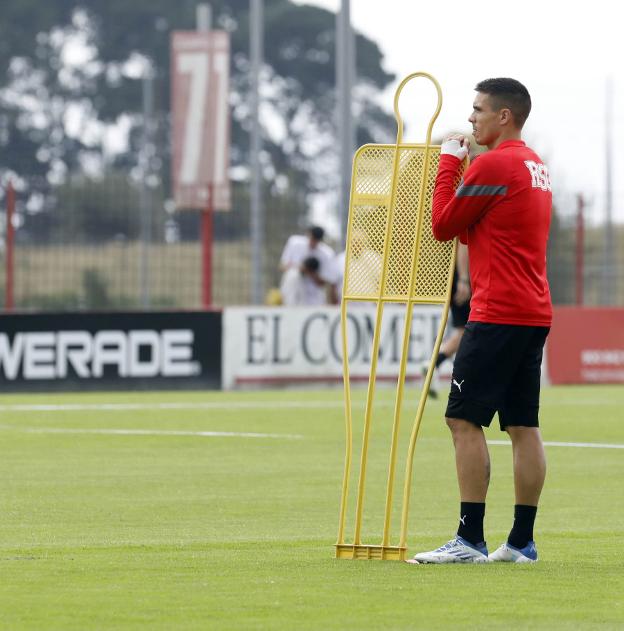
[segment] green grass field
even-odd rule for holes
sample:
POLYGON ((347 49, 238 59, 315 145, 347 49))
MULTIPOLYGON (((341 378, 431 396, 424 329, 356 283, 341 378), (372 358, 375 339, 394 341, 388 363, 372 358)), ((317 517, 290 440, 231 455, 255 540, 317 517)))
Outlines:
MULTIPOLYGON (((225 393, 73 394, 0 397, 0 629, 619 629, 624 628, 624 555, 622 551, 624 449, 548 446, 549 473, 537 522, 537 541, 541 559, 537 565, 413 566, 398 562, 338 561, 333 558, 344 451, 342 392, 337 390, 225 393), (234 435, 202 435, 198 432, 229 432, 234 435)), ((409 541, 411 553, 440 545, 456 531, 458 504, 452 449, 441 402, 429 402, 416 452, 409 541)), ((624 387, 547 388, 543 393, 542 424, 545 441, 624 444, 624 387)), ((492 445, 492 484, 485 521, 489 548, 498 547, 511 525, 513 505, 510 447, 492 445)), ((384 494, 387 424, 391 414, 392 390, 381 390, 377 400, 374 450, 371 454, 365 533, 367 542, 379 543, 378 516, 384 494)), ((415 408, 413 391, 406 406, 405 431, 415 408)), ((505 438, 496 427, 489 429, 489 440, 505 438)), ((356 392, 357 409, 365 392, 356 392)))

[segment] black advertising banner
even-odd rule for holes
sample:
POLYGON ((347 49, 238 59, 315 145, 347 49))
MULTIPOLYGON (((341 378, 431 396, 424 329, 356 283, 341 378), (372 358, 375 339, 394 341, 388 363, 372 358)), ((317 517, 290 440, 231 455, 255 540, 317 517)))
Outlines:
POLYGON ((186 388, 192 389, 205 388, 217 389, 221 387, 221 312, 186 312, 53 313, 0 315, 0 392, 67 390, 116 390, 186 388))

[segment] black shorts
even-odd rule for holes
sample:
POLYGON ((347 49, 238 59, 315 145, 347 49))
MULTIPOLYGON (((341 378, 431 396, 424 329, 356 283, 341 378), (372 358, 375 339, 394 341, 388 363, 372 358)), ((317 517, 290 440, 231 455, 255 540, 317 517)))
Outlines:
POLYGON ((450 393, 445 417, 467 420, 479 426, 489 426, 495 413, 498 412, 501 431, 508 426, 519 426, 538 427, 539 400, 542 356, 544 344, 549 331, 549 327, 522 326, 473 322, 468 321, 455 359, 450 393))
MULTIPOLYGON (((470 300, 460 305, 457 305, 452 298, 450 303, 451 317, 451 321, 453 328, 460 328, 465 326, 468 321, 470 313, 470 300)), ((455 273, 453 277, 453 282, 452 286, 451 295, 453 298, 455 295, 458 279, 457 273, 455 273)))

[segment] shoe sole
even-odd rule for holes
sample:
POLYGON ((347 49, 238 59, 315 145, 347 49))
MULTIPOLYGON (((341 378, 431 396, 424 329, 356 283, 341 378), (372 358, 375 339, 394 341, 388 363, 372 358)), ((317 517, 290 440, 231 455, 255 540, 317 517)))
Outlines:
POLYGON ((492 561, 488 558, 483 559, 461 560, 438 561, 422 560, 414 559, 407 559, 405 563, 416 564, 433 564, 437 565, 448 564, 479 564, 488 563, 492 561))

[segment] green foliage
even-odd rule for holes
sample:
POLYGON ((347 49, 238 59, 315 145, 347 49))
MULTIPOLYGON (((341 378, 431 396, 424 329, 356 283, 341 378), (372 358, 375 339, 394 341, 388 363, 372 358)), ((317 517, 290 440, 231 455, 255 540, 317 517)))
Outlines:
MULTIPOLYGON (((100 150, 102 141, 83 134, 68 136, 64 116, 70 106, 79 106, 89 120, 114 124, 123 114, 132 117, 129 152, 116 158, 116 163, 127 168, 138 164, 142 103, 141 80, 124 65, 140 54, 155 69, 157 138, 161 156, 161 179, 167 188, 168 172, 169 48, 170 35, 173 30, 192 30, 195 26, 195 1, 149 1, 54 0, 43 4, 31 1, 7 0, 0 8, 0 54, 10 62, 0 69, 0 101, 3 105, 0 172, 11 168, 39 190, 59 180, 59 169, 80 170, 91 152, 100 150), (69 67, 63 55, 65 43, 79 35, 93 50, 93 58, 81 65, 69 67)), ((266 2, 265 47, 267 73, 272 89, 268 99, 275 116, 281 119, 287 131, 285 139, 275 139, 267 132, 264 147, 277 174, 296 169, 309 187, 308 172, 332 142, 334 106, 334 14, 316 7, 295 5, 285 0, 266 2), (302 149, 308 135, 327 138, 327 144, 311 157, 302 149), (308 131, 301 132, 302 119, 308 131)), ((213 28, 225 28, 231 33, 232 59, 232 164, 248 164, 249 80, 249 29, 247 0, 213 0, 213 28)), ((360 92, 360 137, 374 138, 394 127, 390 116, 383 113, 374 101, 374 94, 394 78, 381 68, 382 56, 376 44, 362 36, 357 36, 358 82, 371 88, 360 92)))
POLYGON ((106 281, 96 269, 86 269, 83 273, 83 283, 85 304, 88 309, 92 309, 105 308, 110 306, 110 298, 108 292, 108 287, 106 281))
POLYGON ((82 177, 73 178, 64 184, 58 191, 58 205, 57 216, 64 223, 58 226, 59 236, 64 235, 66 238, 89 242, 107 241, 115 238, 124 239, 136 239, 140 230, 140 204, 138 187, 130 182, 124 173, 109 173, 105 178, 96 180, 82 177))

